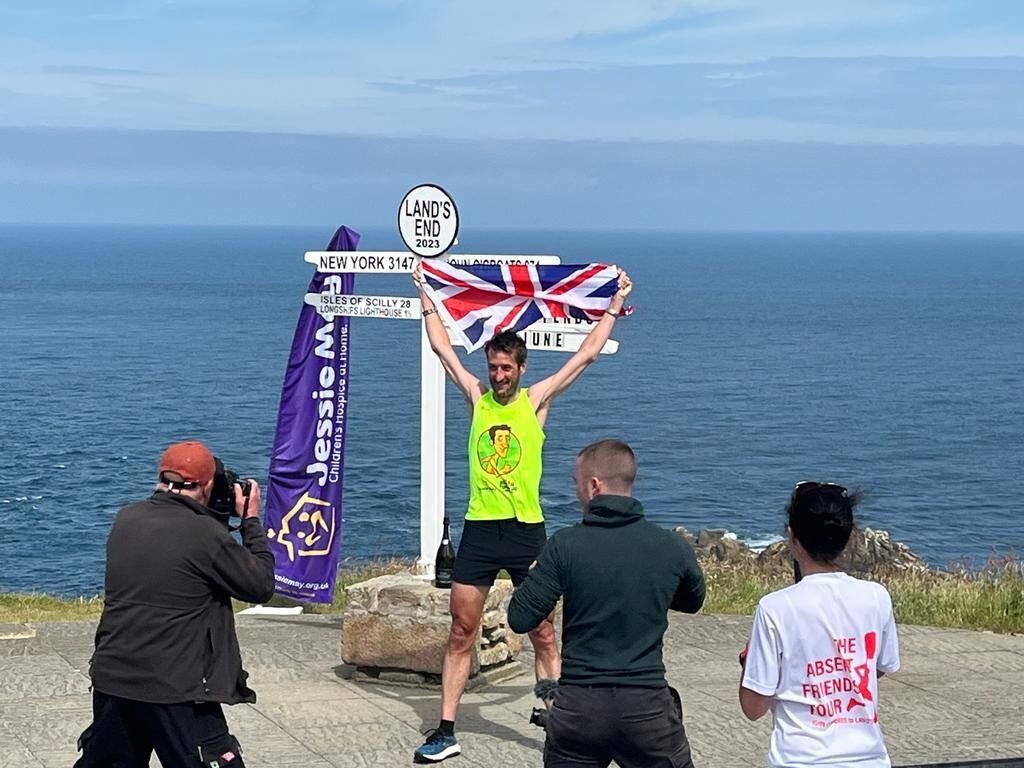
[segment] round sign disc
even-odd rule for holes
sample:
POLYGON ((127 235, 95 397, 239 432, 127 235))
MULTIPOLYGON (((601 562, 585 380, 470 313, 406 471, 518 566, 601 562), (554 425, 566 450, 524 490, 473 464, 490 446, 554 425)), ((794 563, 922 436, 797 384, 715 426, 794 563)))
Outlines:
POLYGON ((456 241, 459 225, 458 212, 454 201, 444 189, 434 184, 424 184, 415 187, 408 192, 401 201, 398 212, 398 225, 402 239, 409 251, 419 256, 429 258, 443 255, 456 241))

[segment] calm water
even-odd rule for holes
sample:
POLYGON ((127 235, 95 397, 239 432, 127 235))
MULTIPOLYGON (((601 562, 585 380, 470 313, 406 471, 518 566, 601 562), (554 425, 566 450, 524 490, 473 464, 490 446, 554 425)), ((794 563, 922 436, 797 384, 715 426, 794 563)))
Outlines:
MULTIPOLYGON (((860 522, 887 529, 936 564, 1024 545, 1024 236, 659 234, 469 231, 461 233, 463 252, 558 253, 564 262, 609 261, 625 266, 634 278, 636 315, 617 324, 620 354, 602 357, 553 407, 548 427, 542 500, 553 528, 578 517, 569 477, 573 455, 586 441, 617 434, 634 444, 642 464, 637 493, 657 522, 729 529, 751 542, 777 536, 789 487, 797 478, 831 478, 869 491, 860 522)), ((181 437, 203 438, 236 471, 265 479, 285 361, 311 266, 301 261, 304 250, 322 248, 332 232, 304 229, 7 227, 0 236, 0 589, 84 593, 101 588, 105 534, 119 505, 149 493, 160 449, 181 437)), ((354 320, 343 558, 418 553, 418 330, 416 322, 354 320)), ((465 408, 450 387, 448 407, 448 505, 454 519, 465 508, 465 408)), ((357 292, 412 295, 407 276, 357 277, 357 292)), ((564 359, 559 353, 532 352, 527 381, 543 375, 564 359)), ((398 249, 394 232, 363 231, 362 249, 398 249)), ((483 376, 480 352, 467 361, 483 376)))

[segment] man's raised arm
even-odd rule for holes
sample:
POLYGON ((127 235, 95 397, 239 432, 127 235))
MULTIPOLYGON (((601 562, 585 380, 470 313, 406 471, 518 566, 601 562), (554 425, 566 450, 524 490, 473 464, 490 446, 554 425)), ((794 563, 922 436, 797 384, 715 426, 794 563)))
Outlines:
POLYGON ((579 350, 573 354, 561 368, 553 374, 529 387, 529 396, 535 410, 539 412, 547 407, 553 399, 571 385, 584 369, 597 358, 609 338, 616 319, 621 313, 626 299, 632 289, 632 284, 628 276, 623 270, 618 269, 618 291, 614 294, 604 315, 595 325, 584 340, 579 350))
POLYGON ((479 379, 467 370, 462 364, 450 341, 447 331, 432 301, 427 295, 422 285, 423 277, 421 266, 419 262, 411 275, 419 293, 426 332, 432 349, 440 361, 448 376, 462 392, 471 408, 485 391, 479 379))

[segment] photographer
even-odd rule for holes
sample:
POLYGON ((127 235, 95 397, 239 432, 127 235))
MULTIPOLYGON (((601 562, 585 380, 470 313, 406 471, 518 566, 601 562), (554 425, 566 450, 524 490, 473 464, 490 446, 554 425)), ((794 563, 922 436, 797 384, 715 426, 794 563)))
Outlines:
POLYGON ((93 689, 93 721, 78 741, 83 754, 75 768, 146 768, 154 749, 163 768, 189 767, 242 768, 238 742, 229 733, 221 705, 256 701, 255 693, 247 687, 235 630, 231 598, 249 602, 266 602, 274 592, 274 560, 258 517, 261 494, 255 481, 237 482, 234 473, 226 471, 200 442, 181 442, 168 447, 159 459, 157 489, 148 499, 125 506, 117 514, 108 539, 104 607, 97 631, 91 669, 93 689), (240 517, 241 545, 232 537, 228 524, 231 515, 240 517))

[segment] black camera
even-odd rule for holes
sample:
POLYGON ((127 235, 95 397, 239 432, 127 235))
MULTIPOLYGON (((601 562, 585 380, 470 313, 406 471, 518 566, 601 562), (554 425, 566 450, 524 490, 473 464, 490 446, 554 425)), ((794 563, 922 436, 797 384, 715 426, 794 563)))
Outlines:
POLYGON ((532 709, 529 721, 530 725, 534 725, 546 730, 548 715, 548 709, 545 707, 536 707, 532 709))
POLYGON ((234 491, 234 485, 243 485, 243 493, 248 496, 249 490, 249 481, 242 481, 236 473, 226 468, 223 463, 218 457, 214 457, 215 469, 210 497, 206 506, 213 511, 226 516, 237 516, 234 491))

